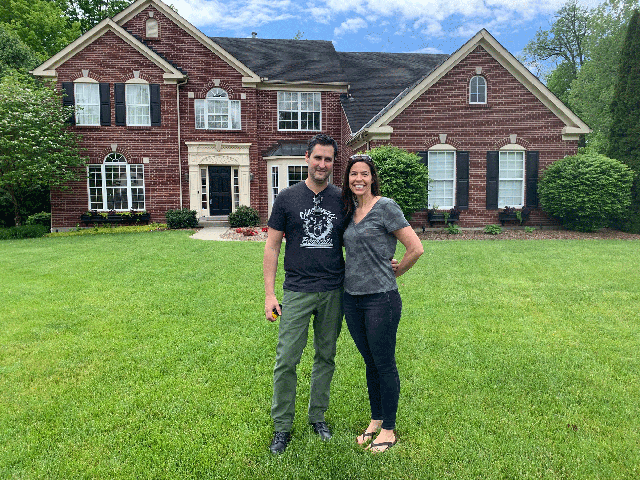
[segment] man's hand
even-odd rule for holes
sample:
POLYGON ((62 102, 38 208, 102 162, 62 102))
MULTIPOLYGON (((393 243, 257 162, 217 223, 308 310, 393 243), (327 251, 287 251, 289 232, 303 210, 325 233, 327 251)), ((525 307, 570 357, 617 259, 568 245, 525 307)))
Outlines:
POLYGON ((279 303, 275 295, 270 295, 265 298, 265 316, 268 321, 273 322, 278 319, 273 317, 273 312, 274 308, 278 313, 278 316, 282 314, 279 303))
POLYGON ((399 263, 397 259, 393 258, 391 260, 391 264, 393 272, 395 273, 397 270, 399 266, 399 263))

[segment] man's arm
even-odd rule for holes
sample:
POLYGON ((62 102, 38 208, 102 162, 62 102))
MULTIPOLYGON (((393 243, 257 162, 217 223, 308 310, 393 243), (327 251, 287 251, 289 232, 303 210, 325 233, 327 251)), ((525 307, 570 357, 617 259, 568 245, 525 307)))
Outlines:
POLYGON ((263 260, 263 270, 265 294, 265 315, 268 321, 275 321, 272 315, 273 309, 276 309, 279 314, 281 314, 279 303, 275 294, 275 281, 278 263, 278 259, 284 233, 283 231, 279 231, 269 227, 267 240, 266 242, 263 260))

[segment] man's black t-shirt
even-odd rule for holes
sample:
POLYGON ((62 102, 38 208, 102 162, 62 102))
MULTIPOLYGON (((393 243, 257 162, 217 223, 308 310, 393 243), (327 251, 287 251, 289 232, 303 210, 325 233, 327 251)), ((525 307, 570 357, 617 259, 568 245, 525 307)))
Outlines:
POLYGON ((330 184, 316 196, 303 181, 284 189, 277 195, 268 223, 269 227, 285 233, 285 251, 284 264, 285 274, 284 289, 301 292, 314 292, 329 291, 342 287, 344 278, 344 261, 342 251, 342 240, 344 219, 340 188, 330 184))

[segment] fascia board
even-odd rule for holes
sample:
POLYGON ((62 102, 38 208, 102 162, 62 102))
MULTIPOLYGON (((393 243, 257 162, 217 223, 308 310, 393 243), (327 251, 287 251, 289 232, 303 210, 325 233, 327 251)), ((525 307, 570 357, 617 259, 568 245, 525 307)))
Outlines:
MULTIPOLYGON (((164 3, 158 0, 138 0, 112 18, 118 25, 123 25, 134 17, 139 13, 150 5, 152 5, 198 41, 237 71, 244 77, 252 78, 257 84, 261 78, 245 65, 217 44, 164 3)), ((249 81, 245 83, 253 83, 249 81)))
POLYGON ((141 54, 151 61, 164 71, 165 83, 174 83, 185 78, 185 75, 170 64, 110 19, 105 19, 89 31, 38 67, 32 71, 33 76, 56 77, 55 69, 76 54, 108 32, 111 31, 141 54))
POLYGON ((477 47, 481 46, 517 79, 551 111, 568 126, 576 128, 581 133, 590 133, 592 130, 554 95, 527 69, 510 53, 495 40, 484 28, 453 54, 421 82, 401 100, 375 122, 371 127, 377 127, 386 125, 394 119, 411 104, 477 47))

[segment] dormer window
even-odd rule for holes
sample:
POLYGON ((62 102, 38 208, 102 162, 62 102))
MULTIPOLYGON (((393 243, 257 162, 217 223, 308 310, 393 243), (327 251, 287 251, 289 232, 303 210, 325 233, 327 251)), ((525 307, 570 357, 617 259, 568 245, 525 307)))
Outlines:
POLYGON ((213 88, 207 94, 205 99, 197 99, 194 101, 195 113, 195 127, 198 129, 216 129, 241 130, 241 109, 239 100, 230 100, 226 91, 220 88, 213 88))
POLYGON ((471 80, 469 86, 469 104, 487 104, 487 86, 485 78, 479 75, 475 75, 471 80))

